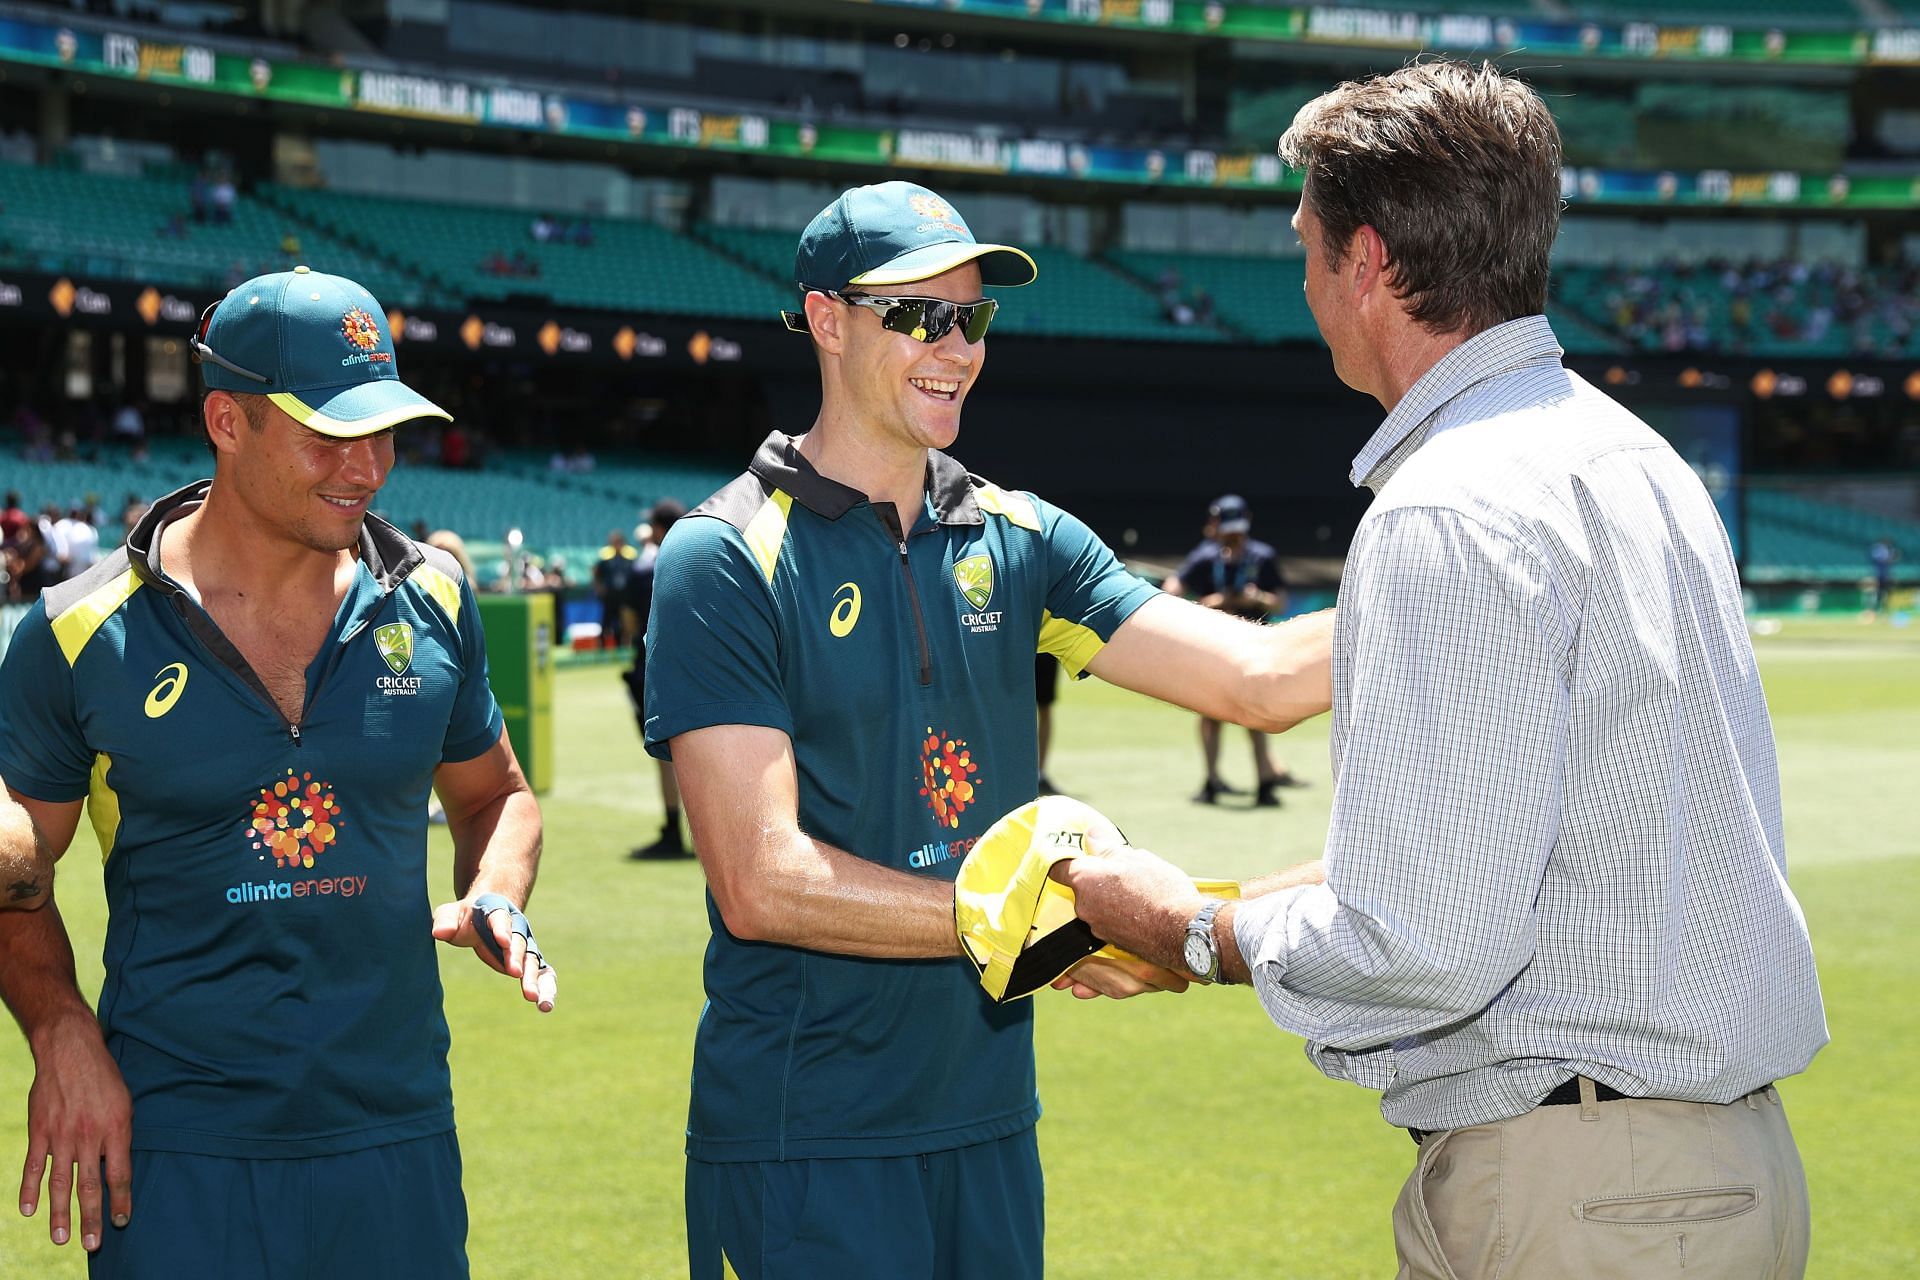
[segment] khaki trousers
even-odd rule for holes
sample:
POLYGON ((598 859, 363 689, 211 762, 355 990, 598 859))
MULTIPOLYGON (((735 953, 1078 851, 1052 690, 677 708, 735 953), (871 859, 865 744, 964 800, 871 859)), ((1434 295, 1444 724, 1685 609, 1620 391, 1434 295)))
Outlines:
POLYGON ((1583 1105, 1544 1106, 1507 1121, 1427 1135, 1392 1213, 1400 1280, 1528 1280, 1569 1277, 1628 1280, 1665 1277, 1766 1280, 1804 1275, 1810 1235, 1808 1196, 1801 1161, 1778 1094, 1771 1086, 1725 1106, 1640 1099, 1593 1102, 1590 1083, 1582 1081, 1583 1105))

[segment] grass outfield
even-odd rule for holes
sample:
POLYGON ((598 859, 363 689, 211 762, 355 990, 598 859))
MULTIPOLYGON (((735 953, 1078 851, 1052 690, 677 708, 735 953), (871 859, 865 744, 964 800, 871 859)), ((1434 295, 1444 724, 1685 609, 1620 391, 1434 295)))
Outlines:
MULTIPOLYGON (((563 979, 560 1011, 543 1020, 469 956, 443 951, 475 1276, 555 1279, 684 1275, 681 1140, 705 926, 699 873, 693 865, 634 865, 621 855, 658 828, 657 793, 611 668, 564 672, 558 691, 560 785, 546 798, 547 856, 532 915, 563 979)), ((1382 1276, 1393 1270, 1388 1213, 1414 1148, 1378 1117, 1375 1095, 1322 1079, 1244 991, 1198 991, 1187 997, 1084 1004, 1043 992, 1038 1035, 1049 1202, 1049 1275, 1066 1278, 1164 1274, 1382 1276)), ((1920 949, 1912 943, 1911 911, 1919 899, 1920 629, 1792 622, 1759 644, 1783 760, 1792 879, 1812 925, 1835 1042, 1784 1091, 1806 1159, 1815 1212, 1813 1275, 1854 1279, 1920 1275, 1920 1225, 1911 1211, 1911 1154, 1920 1148, 1920 949)), ((1199 775, 1191 717, 1089 681, 1063 692, 1054 778, 1119 820, 1134 839, 1205 872, 1242 876, 1317 854, 1329 804, 1325 721, 1283 738, 1284 755, 1316 786, 1288 794, 1285 811, 1207 810, 1186 801, 1199 775)), ((97 990, 103 913, 93 839, 86 823, 60 884, 88 991, 97 990)), ((79 1247, 51 1248, 42 1217, 0 1220, 0 1278, 84 1275, 79 1247)), ((17 1168, 31 1062, 12 1037, 0 1051, 0 1097, 13 1120, 0 1147, 0 1178, 17 1168)), ((1228 730, 1228 776, 1250 777, 1244 734, 1228 730)), ((447 843, 437 832, 434 877, 446 885, 447 843)))

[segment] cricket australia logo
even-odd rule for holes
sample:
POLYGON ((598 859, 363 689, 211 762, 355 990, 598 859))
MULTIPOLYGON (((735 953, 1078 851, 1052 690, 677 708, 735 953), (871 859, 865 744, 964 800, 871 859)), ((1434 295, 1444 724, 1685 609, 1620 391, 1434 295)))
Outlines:
POLYGON ((986 611, 994 592, 994 566, 990 556, 982 553, 958 561, 952 568, 956 586, 966 603, 972 607, 970 611, 961 613, 961 621, 973 633, 996 631, 1003 615, 1001 611, 986 611))
POLYGON ((422 682, 421 677, 408 675, 413 655, 413 630, 409 623, 398 622, 378 627, 374 633, 375 649, 393 675, 379 677, 375 685, 387 696, 410 696, 419 694, 422 682))

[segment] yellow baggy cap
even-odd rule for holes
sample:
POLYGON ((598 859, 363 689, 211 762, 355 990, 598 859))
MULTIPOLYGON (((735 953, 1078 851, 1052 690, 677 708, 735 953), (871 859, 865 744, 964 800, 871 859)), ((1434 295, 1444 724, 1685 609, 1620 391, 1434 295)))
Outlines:
MULTIPOLYGON (((1040 798, 1003 815, 977 841, 961 865, 955 885, 955 922, 963 951, 979 973, 982 986, 996 1003, 1031 996, 1092 954, 1131 959, 1130 953, 1105 945, 1075 913, 1073 892, 1048 874, 1057 862, 1083 854, 1086 831, 1109 821, 1091 806, 1069 797, 1055 795, 1040 798)), ((1209 897, 1238 898, 1238 882, 1195 879, 1196 889, 1209 897)))

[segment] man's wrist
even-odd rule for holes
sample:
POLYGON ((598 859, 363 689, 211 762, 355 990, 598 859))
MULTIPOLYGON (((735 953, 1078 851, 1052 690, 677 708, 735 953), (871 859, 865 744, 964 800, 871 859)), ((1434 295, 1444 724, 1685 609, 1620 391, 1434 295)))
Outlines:
POLYGON ((1228 901, 1215 916, 1212 922, 1214 937, 1220 960, 1220 982, 1233 985, 1245 985, 1251 982, 1251 970, 1241 953, 1233 923, 1233 918, 1239 906, 1238 901, 1228 901))
POLYGON ((104 1036, 95 1014, 76 993, 71 1000, 58 1009, 44 1014, 35 1020, 34 1026, 24 1034, 36 1065, 75 1036, 93 1038, 104 1044, 104 1036))

